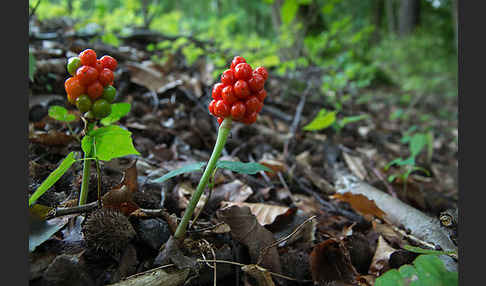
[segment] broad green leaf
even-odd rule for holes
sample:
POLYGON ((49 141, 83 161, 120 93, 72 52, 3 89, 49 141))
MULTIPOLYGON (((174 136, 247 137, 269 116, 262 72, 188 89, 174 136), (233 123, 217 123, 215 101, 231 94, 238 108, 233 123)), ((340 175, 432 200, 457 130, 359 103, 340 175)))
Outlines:
POLYGON ((281 15, 282 21, 284 24, 288 24, 293 21, 297 13, 299 5, 297 1, 298 0, 285 0, 285 1, 281 8, 281 15))
POLYGON ((403 248, 411 252, 423 254, 429 254, 444 255, 455 254, 458 252, 454 251, 443 251, 428 249, 424 249, 422 248, 409 245, 405 245, 403 248))
POLYGON ((134 148, 130 132, 116 125, 111 125, 91 131, 88 135, 92 137, 85 142, 82 142, 83 151, 91 146, 92 150, 91 155, 101 160, 106 161, 116 158, 134 154, 139 155, 141 154, 134 148), (92 144, 89 144, 91 140, 92 144))
POLYGON ((70 152, 57 168, 48 176, 36 190, 29 199, 29 207, 36 202, 38 198, 42 195, 58 181, 61 177, 71 166, 75 161, 75 152, 70 152))
POLYGON ((103 42, 109 45, 111 45, 117 47, 120 45, 120 41, 116 35, 114 33, 108 32, 109 33, 105 33, 101 38, 103 42))
POLYGON ((118 121, 121 118, 127 114, 128 114, 131 108, 131 104, 129 103, 116 103, 111 105, 112 110, 111 113, 100 121, 104 126, 106 126, 118 121))
POLYGON ((75 120, 75 115, 68 113, 67 109, 61 106, 54 105, 56 106, 51 106, 48 111, 48 115, 53 118, 59 121, 66 122, 68 122, 67 123, 75 120))
POLYGON ((458 271, 451 272, 446 269, 443 262, 435 255, 428 254, 424 254, 419 256, 414 260, 413 265, 403 265, 398 270, 394 269, 388 271, 376 279, 375 286, 384 286, 407 285, 413 286, 426 285, 431 285, 454 286, 458 285, 458 271))
POLYGON ((38 212, 45 212, 51 208, 44 206, 36 205, 29 207, 29 252, 35 251, 35 248, 50 238, 54 234, 67 224, 69 220, 68 216, 51 219, 46 221, 43 217, 45 215, 38 212))
POLYGON ((261 164, 254 162, 249 162, 247 163, 235 161, 218 161, 216 165, 217 168, 228 169, 232 171, 237 173, 248 174, 255 174, 261 171, 268 171, 273 172, 271 169, 261 164))
POLYGON ((328 112, 324 109, 321 109, 317 116, 307 125, 303 127, 303 130, 310 131, 321 130, 326 128, 332 125, 336 120, 336 111, 328 112))
POLYGON ((356 122, 367 118, 370 116, 367 114, 361 114, 363 115, 353 116, 345 117, 338 121, 340 122, 338 123, 341 128, 350 123, 356 122))
POLYGON ((32 82, 33 80, 33 79, 36 69, 36 60, 34 56, 34 55, 29 52, 29 77, 32 82))
POLYGON ((207 164, 204 162, 196 162, 198 163, 189 164, 182 167, 178 169, 170 171, 163 176, 157 179, 151 181, 154 183, 161 183, 171 178, 185 173, 189 173, 197 171, 201 171, 201 168, 205 166, 207 164))
POLYGON ((420 153, 427 143, 427 138, 426 134, 421 133, 417 133, 415 134, 414 134, 410 141, 409 146, 409 147, 411 154, 412 157, 415 157, 420 153))

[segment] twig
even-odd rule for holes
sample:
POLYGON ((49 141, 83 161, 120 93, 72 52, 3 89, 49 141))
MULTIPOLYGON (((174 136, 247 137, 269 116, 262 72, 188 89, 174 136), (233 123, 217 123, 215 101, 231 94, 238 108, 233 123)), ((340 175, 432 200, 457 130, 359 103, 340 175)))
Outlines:
POLYGON ((291 136, 286 139, 284 145, 284 158, 287 158, 288 154, 289 145, 294 137, 301 118, 302 112, 305 105, 305 104, 310 87, 307 88, 307 89, 301 97, 301 98, 297 107, 296 110, 293 121, 290 127, 290 132, 291 136))
POLYGON ((262 261, 264 257, 264 256, 268 251, 271 248, 289 239, 293 236, 297 234, 303 227, 306 224, 317 217, 316 215, 313 216, 305 220, 304 222, 294 229, 294 231, 288 235, 275 241, 271 244, 262 249, 259 256, 257 261, 257 265, 259 265, 262 261))
POLYGON ((29 22, 31 18, 35 13, 38 7, 42 0, 38 0, 34 7, 32 8, 30 13, 29 16, 29 22))
POLYGON ((56 208, 50 211, 46 218, 47 219, 55 218, 56 217, 68 215, 73 214, 88 212, 92 211, 98 208, 98 202, 96 201, 91 203, 73 207, 65 208, 56 208))

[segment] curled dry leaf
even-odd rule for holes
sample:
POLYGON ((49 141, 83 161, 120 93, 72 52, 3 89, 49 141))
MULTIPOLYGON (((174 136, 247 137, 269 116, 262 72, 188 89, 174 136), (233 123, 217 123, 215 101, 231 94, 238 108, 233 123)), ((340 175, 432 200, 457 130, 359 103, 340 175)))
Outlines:
POLYGON ((240 268, 245 272, 257 280, 258 286, 275 286, 275 285, 271 277, 271 274, 265 269, 256 265, 252 264, 250 265, 246 265, 240 268))
POLYGON ((343 201, 348 203, 357 211, 364 216, 369 215, 382 219, 386 216, 386 213, 381 210, 381 209, 377 207, 374 201, 369 199, 365 196, 361 194, 355 194, 348 192, 342 194, 338 193, 334 194, 331 198, 343 201))
POLYGON ((132 193, 125 184, 121 188, 117 189, 113 189, 108 192, 102 197, 101 201, 104 208, 116 209, 120 211, 124 214, 128 216, 129 215, 140 207, 133 201, 133 197, 132 193))
MULTIPOLYGON (((258 223, 257 219, 248 206, 243 206, 241 207, 234 205, 218 210, 218 215, 224 222, 230 226, 232 236, 234 239, 248 247, 252 263, 256 263, 262 250, 274 242, 273 234, 268 230, 258 223)), ((279 273, 281 272, 280 258, 276 246, 269 249, 261 262, 261 266, 271 271, 279 273)))
POLYGON ((362 180, 365 180, 367 176, 367 172, 364 166, 361 158, 347 154, 346 152, 343 152, 344 158, 346 163, 348 167, 352 172, 355 175, 362 180))
POLYGON ((328 285, 325 283, 338 282, 354 282, 355 278, 358 274, 356 270, 353 266, 348 252, 344 247, 340 241, 333 239, 329 239, 322 242, 315 246, 311 253, 309 258, 313 281, 319 285, 328 285))
POLYGON ((284 162, 279 160, 273 159, 265 158, 257 162, 273 170, 273 172, 265 172, 269 177, 273 177, 277 175, 278 172, 285 172, 287 168, 284 162))
POLYGON ((373 274, 378 276, 385 271, 388 270, 389 266, 388 267, 389 259, 391 254, 397 250, 393 248, 385 241, 385 239, 381 236, 379 236, 377 247, 370 266, 369 271, 370 274, 373 274))
POLYGON ((253 215, 255 216, 259 224, 264 226, 272 224, 279 216, 287 213, 292 208, 281 206, 273 205, 257 203, 232 202, 231 202, 225 201, 221 203, 222 207, 236 206, 243 207, 248 207, 253 215))
POLYGON ((253 194, 251 187, 243 183, 239 180, 235 180, 231 182, 220 186, 219 186, 214 189, 209 202, 211 206, 219 205, 220 201, 239 202, 244 202, 247 198, 253 194))

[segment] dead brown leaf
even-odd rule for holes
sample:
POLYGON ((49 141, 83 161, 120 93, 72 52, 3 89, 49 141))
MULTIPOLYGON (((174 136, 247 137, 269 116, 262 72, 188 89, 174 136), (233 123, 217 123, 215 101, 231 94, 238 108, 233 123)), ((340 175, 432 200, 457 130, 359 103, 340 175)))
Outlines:
POLYGON ((257 265, 251 264, 253 265, 246 265, 240 268, 246 273, 247 273, 257 280, 258 286, 275 286, 275 285, 271 277, 271 274, 265 269, 257 265))
POLYGON ((331 196, 331 198, 343 201, 348 203, 357 211, 364 216, 369 215, 382 219, 386 216, 386 213, 381 210, 381 209, 377 207, 374 201, 369 199, 365 196, 360 194, 355 194, 348 192, 343 194, 337 193, 331 196))
POLYGON ((124 214, 128 216, 129 215, 140 207, 133 201, 133 196, 131 191, 129 191, 127 186, 123 185, 120 189, 113 189, 109 191, 101 198, 102 204, 104 208, 109 208, 116 209, 120 211, 124 214))
POLYGON ((71 135, 67 135, 66 133, 60 132, 56 130, 51 130, 46 133, 47 132, 34 132, 30 137, 29 135, 29 140, 34 143, 37 143, 42 144, 48 146, 65 146, 71 142, 75 140, 75 138, 71 135))
POLYGON ((343 152, 344 158, 346 163, 348 167, 354 175, 355 175, 362 180, 365 180, 367 176, 367 172, 365 167, 363 165, 362 159, 356 156, 352 156, 348 154, 345 152, 343 152))
MULTIPOLYGON (((233 205, 218 211, 218 215, 224 222, 230 226, 232 235, 234 239, 248 247, 252 263, 257 263, 261 251, 274 242, 273 234, 257 222, 257 219, 248 206, 243 206, 241 207, 233 205)), ((279 273, 281 272, 280 258, 276 247, 271 247, 263 258, 260 265, 265 268, 271 271, 279 273)))
POLYGON ((378 276, 380 275, 389 268, 389 259, 391 254, 397 250, 392 248, 386 241, 382 236, 379 236, 377 247, 370 266, 368 273, 373 274, 378 276))
POLYGON ((215 188, 214 189, 209 202, 209 205, 214 206, 219 205, 222 201, 237 202, 244 202, 247 198, 253 194, 251 187, 243 183, 239 180, 235 180, 229 183, 221 185, 215 188))
POLYGON ((290 209, 289 207, 273 205, 257 203, 232 202, 227 201, 221 202, 222 207, 236 206, 243 207, 248 207, 253 215, 255 215, 257 220, 259 224, 264 226, 272 224, 276 220, 278 216, 286 214, 290 209))

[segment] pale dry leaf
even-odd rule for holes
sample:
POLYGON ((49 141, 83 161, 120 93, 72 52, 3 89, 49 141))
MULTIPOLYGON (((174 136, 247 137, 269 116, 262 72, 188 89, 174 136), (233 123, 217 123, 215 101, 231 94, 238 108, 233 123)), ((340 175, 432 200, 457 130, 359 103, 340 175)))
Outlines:
POLYGON ((272 224, 276 219, 279 216, 287 213, 290 209, 289 207, 273 205, 259 203, 255 203, 233 202, 223 201, 221 203, 222 207, 238 206, 243 208, 245 206, 250 208, 252 214, 256 216, 258 223, 263 226, 272 224))
POLYGON ((392 248, 380 234, 378 241, 375 253, 372 259, 372 260, 368 273, 373 274, 379 276, 385 270, 387 270, 389 259, 391 254, 397 250, 393 248, 392 248))
MULTIPOLYGON (((178 184, 174 189, 174 191, 178 199, 178 207, 181 209, 186 209, 187 206, 191 197, 195 190, 189 183, 185 182, 178 184)), ((207 196, 204 194, 202 194, 196 206, 194 213, 198 213, 205 204, 207 200, 207 196)))
POLYGON ((305 213, 309 215, 316 215, 322 213, 320 210, 321 207, 314 197, 304 195, 300 194, 292 194, 292 200, 296 207, 301 210, 305 213))
POLYGON ((221 185, 213 189, 213 192, 210 199, 210 205, 218 205, 221 201, 238 202, 243 202, 254 193, 251 187, 245 184, 239 180, 235 180, 229 183, 221 185))
POLYGON ((344 152, 343 151, 344 158, 346 163, 348 167, 352 172, 355 175, 362 180, 365 180, 367 176, 367 172, 364 166, 363 165, 362 159, 356 156, 352 156, 344 152))

